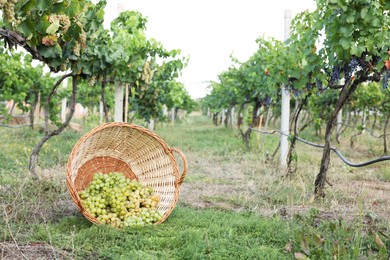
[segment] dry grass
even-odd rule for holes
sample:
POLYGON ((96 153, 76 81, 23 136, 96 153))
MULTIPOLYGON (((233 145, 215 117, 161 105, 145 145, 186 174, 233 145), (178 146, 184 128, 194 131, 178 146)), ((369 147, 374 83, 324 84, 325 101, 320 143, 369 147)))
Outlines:
POLYGON ((72 259, 67 252, 59 249, 57 249, 52 246, 42 242, 32 242, 24 244, 21 244, 9 242, 0 242, 0 259, 6 260, 35 259, 72 259))

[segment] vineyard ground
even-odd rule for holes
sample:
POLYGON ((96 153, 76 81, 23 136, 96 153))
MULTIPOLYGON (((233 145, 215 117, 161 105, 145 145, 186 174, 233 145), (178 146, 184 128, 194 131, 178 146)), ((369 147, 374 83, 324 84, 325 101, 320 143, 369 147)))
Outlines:
MULTIPOLYGON (((180 148, 186 154, 189 164, 189 171, 182 186, 179 202, 170 217, 162 225, 121 231, 91 224, 78 213, 67 192, 65 184, 65 164, 70 151, 82 134, 69 130, 49 141, 43 148, 39 163, 39 181, 33 180, 26 171, 29 153, 42 134, 25 129, 0 129, 3 140, 0 144, 0 206, 0 259, 54 259, 205 259, 257 258, 262 259, 291 259, 307 256, 315 259, 337 257, 341 259, 385 259, 390 249, 390 168, 386 162, 363 168, 352 168, 343 164, 336 156, 332 155, 328 181, 334 186, 326 188, 326 198, 320 201, 313 199, 314 179, 319 169, 321 150, 298 143, 297 152, 298 156, 297 171, 291 179, 283 179, 284 173, 278 167, 277 160, 266 160, 265 151, 272 153, 278 144, 278 136, 252 135, 252 146, 248 151, 235 130, 213 126, 210 119, 198 114, 193 114, 174 126, 158 124, 156 131, 170 146, 180 148)), ((347 132, 338 147, 352 161, 364 161, 381 154, 381 142, 366 136, 359 137, 353 150, 349 146, 349 140, 347 132)), ((309 131, 303 137, 321 144, 321 139, 309 131)), ((92 128, 93 124, 84 124, 84 133, 92 128)))

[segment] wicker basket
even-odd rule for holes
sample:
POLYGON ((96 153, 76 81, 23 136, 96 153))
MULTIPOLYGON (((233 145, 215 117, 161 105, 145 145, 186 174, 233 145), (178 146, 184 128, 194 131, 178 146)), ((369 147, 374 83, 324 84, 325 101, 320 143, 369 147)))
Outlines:
POLYGON ((84 216, 93 223, 99 223, 97 219, 87 212, 82 205, 78 192, 86 188, 93 179, 94 174, 98 173, 121 172, 128 178, 133 179, 137 179, 141 184, 153 187, 153 191, 162 197, 156 208, 164 214, 162 219, 157 224, 162 223, 169 215, 172 211, 178 199, 180 187, 188 170, 187 161, 183 153, 179 150, 174 148, 170 148, 161 138, 154 133, 142 127, 135 125, 120 122, 104 124, 95 128, 82 137, 75 145, 69 157, 67 165, 66 183, 70 194, 76 205, 84 216), (183 171, 180 175, 178 165, 174 156, 173 152, 176 152, 183 159, 183 171))

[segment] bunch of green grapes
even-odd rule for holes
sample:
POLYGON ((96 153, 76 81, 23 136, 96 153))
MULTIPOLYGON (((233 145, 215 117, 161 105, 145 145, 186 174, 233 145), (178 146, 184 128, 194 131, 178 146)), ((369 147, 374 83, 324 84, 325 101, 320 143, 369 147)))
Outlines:
POLYGON ((155 223, 161 220, 163 216, 162 212, 158 211, 156 207, 161 198, 154 193, 152 187, 143 185, 135 180, 126 179, 122 173, 111 173, 105 174, 99 173, 94 175, 93 179, 87 188, 79 193, 83 207, 94 217, 101 223, 110 225, 117 228, 133 226, 141 226, 155 223))
POLYGON ((63 14, 51 14, 48 18, 49 22, 52 23, 59 23, 60 27, 64 34, 67 32, 71 25, 71 21, 69 17, 67 15, 63 14))
POLYGON ((21 20, 21 19, 16 18, 15 11, 15 7, 18 2, 18 0, 0 0, 0 9, 3 9, 4 15, 5 20, 6 20, 14 27, 15 27, 20 24, 21 20))
POLYGON ((147 60, 144 64, 141 76, 141 81, 142 79, 145 83, 146 84, 150 84, 152 80, 153 76, 153 71, 150 66, 150 62, 148 61, 147 60))
POLYGON ((76 41, 73 47, 73 52, 75 56, 80 56, 80 46, 79 42, 76 41))

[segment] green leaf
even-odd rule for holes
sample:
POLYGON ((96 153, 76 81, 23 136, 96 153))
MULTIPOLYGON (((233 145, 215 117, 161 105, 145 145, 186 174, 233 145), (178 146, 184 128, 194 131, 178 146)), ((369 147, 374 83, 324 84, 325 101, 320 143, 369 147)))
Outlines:
POLYGON ((69 29, 68 30, 67 34, 71 35, 75 38, 77 38, 80 33, 81 33, 81 29, 76 23, 72 23, 69 29))
POLYGON ((58 3, 53 3, 53 13, 63 13, 67 12, 67 7, 63 4, 65 3, 60 3, 56 2, 58 3))
POLYGON ((79 1, 75 0, 72 0, 69 6, 67 6, 66 10, 66 14, 71 17, 77 16, 79 14, 80 10, 79 1))
POLYGON ((47 46, 40 46, 39 50, 43 57, 48 58, 58 58, 62 56, 62 50, 59 44, 54 45, 56 46, 45 47, 47 46))
POLYGON ((346 18, 347 23, 353 23, 355 20, 355 13, 350 13, 352 14, 349 14, 346 18))
POLYGON ((381 24, 379 19, 375 17, 376 18, 372 19, 371 24, 375 27, 380 27, 381 24))
POLYGON ((26 19, 20 23, 17 29, 25 36, 28 37, 35 32, 34 28, 34 24, 31 20, 27 18, 28 19, 26 19))
POLYGON ((341 28, 340 26, 340 31, 343 36, 348 37, 352 35, 352 27, 350 26, 346 27, 348 26, 342 26, 341 28))
POLYGON ((50 26, 50 22, 48 20, 48 16, 42 16, 42 19, 39 19, 38 22, 33 22, 34 26, 35 32, 43 35, 44 33, 45 35, 46 29, 50 26))
POLYGON ((368 20, 368 16, 369 18, 368 13, 368 9, 366 8, 364 8, 362 9, 360 14, 361 14, 362 19, 367 20, 368 20))
POLYGON ((350 54, 353 55, 360 57, 361 55, 365 50, 365 46, 357 45, 359 46, 353 45, 351 47, 350 54))
POLYGON ((351 46, 351 44, 350 39, 344 38, 340 38, 340 41, 339 41, 343 49, 346 50, 350 48, 351 46))
POLYGON ((60 24, 58 20, 59 19, 55 19, 51 25, 46 29, 46 33, 49 34, 53 35, 54 34, 57 32, 60 26, 60 24))
POLYGON ((340 6, 345 13, 349 8, 348 5, 341 2, 339 2, 340 6))
POLYGON ((35 1, 29 0, 21 0, 17 2, 15 6, 16 7, 15 11, 16 10, 20 9, 25 12, 28 10, 32 9, 34 6, 33 2, 35 1))
POLYGON ((36 0, 36 6, 37 10, 44 12, 45 11, 50 10, 51 4, 52 4, 51 0, 36 0))

